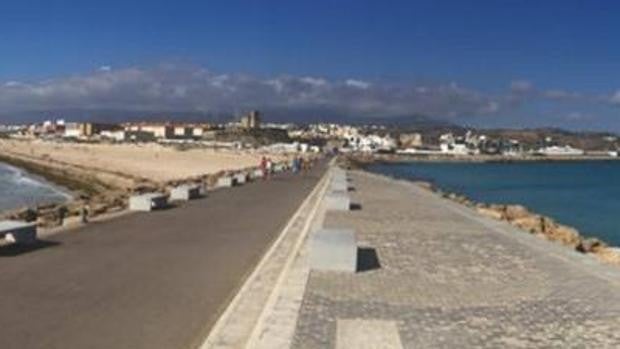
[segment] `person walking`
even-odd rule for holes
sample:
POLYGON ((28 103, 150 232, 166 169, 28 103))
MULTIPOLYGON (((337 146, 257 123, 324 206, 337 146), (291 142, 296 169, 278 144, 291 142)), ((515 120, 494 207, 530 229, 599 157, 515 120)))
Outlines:
POLYGON ((57 213, 59 221, 59 225, 63 227, 64 221, 68 211, 67 207, 63 205, 59 207, 57 213))
POLYGON ((259 166, 259 167, 262 172, 263 176, 263 180, 266 180, 267 178, 267 161, 266 157, 263 156, 261 159, 259 166))
POLYGON ((90 209, 89 205, 87 204, 86 204, 82 207, 81 212, 81 220, 82 224, 87 224, 89 219, 90 209))
POLYGON ((267 172, 267 178, 270 178, 271 174, 273 170, 273 163, 271 159, 272 158, 267 158, 266 166, 267 172))

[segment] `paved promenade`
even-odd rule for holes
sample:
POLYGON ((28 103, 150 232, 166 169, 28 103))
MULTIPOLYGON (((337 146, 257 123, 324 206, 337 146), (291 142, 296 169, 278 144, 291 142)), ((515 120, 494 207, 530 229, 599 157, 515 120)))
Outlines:
POLYGON ((412 184, 354 171, 352 175, 355 191, 350 193, 353 201, 361 205, 361 209, 348 212, 327 212, 324 225, 328 227, 350 227, 356 230, 362 258, 360 272, 354 274, 310 271, 292 342, 292 348, 370 348, 377 344, 392 348, 620 348, 620 270, 600 264, 591 258, 522 232, 504 223, 480 216, 471 210, 441 198, 412 184))
POLYGON ((0 347, 4 349, 57 348, 158 348, 167 349, 196 347, 201 344, 215 320, 263 254, 319 180, 322 170, 316 169, 306 176, 285 175, 266 182, 252 183, 238 188, 224 189, 210 193, 208 198, 194 201, 181 207, 145 214, 132 214, 47 238, 48 246, 28 253, 15 254, 15 249, 0 247, 0 347))

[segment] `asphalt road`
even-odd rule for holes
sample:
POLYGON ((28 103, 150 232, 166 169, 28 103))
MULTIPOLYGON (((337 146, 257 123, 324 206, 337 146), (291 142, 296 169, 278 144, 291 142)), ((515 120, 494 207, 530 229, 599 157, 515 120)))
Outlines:
POLYGON ((149 213, 132 214, 51 237, 37 249, 17 252, 14 248, 0 247, 0 349, 57 348, 131 348, 168 349, 193 347, 200 343, 243 281, 320 178, 323 169, 317 168, 305 176, 285 175, 268 181, 252 183, 237 188, 217 190, 205 198, 187 203, 180 207, 149 213))

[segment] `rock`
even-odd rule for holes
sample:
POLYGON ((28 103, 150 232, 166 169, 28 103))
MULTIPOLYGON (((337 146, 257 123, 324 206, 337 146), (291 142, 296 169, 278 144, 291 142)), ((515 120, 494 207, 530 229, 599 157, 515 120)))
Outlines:
POLYGON ((583 253, 595 253, 607 246, 600 240, 596 238, 585 238, 580 241, 576 246, 576 250, 583 253))
POLYGON ((605 247, 601 247, 596 249, 596 253, 595 251, 594 254, 599 260, 605 263, 616 265, 620 265, 620 248, 605 247))
POLYGON ((556 241, 568 246, 577 246, 583 242, 578 231, 574 228, 554 223, 547 228, 546 234, 551 240, 556 241))
POLYGON ((496 210, 489 207, 476 207, 476 211, 481 214, 485 216, 500 220, 504 217, 501 211, 496 210))
POLYGON ((543 220, 541 216, 535 214, 531 214, 528 216, 522 217, 517 219, 513 219, 510 223, 515 226, 519 228, 527 231, 531 233, 543 234, 544 232, 543 224, 543 220))
POLYGON ((504 214, 506 219, 510 221, 527 217, 532 215, 533 214, 528 211, 528 209, 521 205, 506 205, 505 208, 504 214))

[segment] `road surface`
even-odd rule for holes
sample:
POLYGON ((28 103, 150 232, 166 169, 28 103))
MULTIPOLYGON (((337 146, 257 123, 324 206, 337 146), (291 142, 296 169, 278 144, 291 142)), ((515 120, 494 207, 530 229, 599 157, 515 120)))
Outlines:
POLYGON ((151 213, 132 214, 104 222, 94 223, 80 229, 47 238, 43 248, 16 254, 14 248, 0 247, 0 347, 4 349, 57 348, 144 348, 155 349, 186 348, 198 345, 262 255, 318 181, 323 169, 317 168, 305 176, 286 175, 267 181, 247 184, 237 188, 217 190, 206 198, 187 203, 179 207, 151 213))

